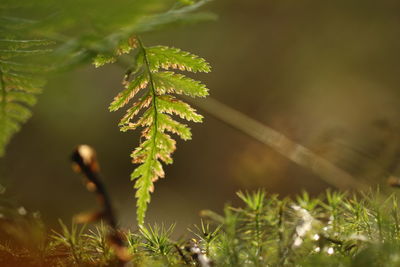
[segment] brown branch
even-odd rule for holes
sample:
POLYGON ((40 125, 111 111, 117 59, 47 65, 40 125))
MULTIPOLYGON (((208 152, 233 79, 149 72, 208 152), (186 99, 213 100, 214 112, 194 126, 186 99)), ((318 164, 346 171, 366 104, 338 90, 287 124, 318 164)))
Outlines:
POLYGON ((109 197, 104 186, 99 178, 99 165, 97 161, 95 150, 87 145, 79 145, 74 151, 71 157, 74 164, 73 167, 75 171, 82 173, 85 177, 86 187, 90 192, 94 192, 101 207, 101 211, 82 214, 75 216, 75 220, 80 223, 84 223, 91 222, 103 219, 107 222, 111 229, 107 237, 108 241, 118 258, 121 266, 124 266, 131 258, 125 245, 124 239, 117 226, 116 220, 109 197))

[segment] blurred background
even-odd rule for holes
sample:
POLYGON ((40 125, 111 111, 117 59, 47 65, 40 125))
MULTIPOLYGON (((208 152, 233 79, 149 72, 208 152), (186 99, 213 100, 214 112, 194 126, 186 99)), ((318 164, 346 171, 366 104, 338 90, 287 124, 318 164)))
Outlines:
MULTIPOLYGON (((204 8, 219 15, 219 20, 141 36, 146 45, 170 45, 200 55, 211 63, 213 70, 210 74, 194 75, 208 86, 212 97, 273 128, 350 173, 358 179, 372 184, 381 183, 390 175, 396 175, 400 153, 400 104, 400 52, 400 2, 393 0, 371 1, 321 1, 217 0, 204 8)), ((122 112, 110 113, 107 106, 121 89, 121 81, 125 70, 115 65, 97 69, 90 66, 52 77, 33 111, 33 117, 13 139, 2 162, 9 192, 28 210, 40 211, 44 220, 51 226, 57 224, 57 217, 67 221, 76 213, 98 209, 95 199, 83 186, 81 177, 71 170, 69 156, 76 145, 86 143, 96 148, 104 180, 118 213, 122 225, 128 227, 135 226, 135 204, 133 184, 128 178, 134 167, 130 162, 130 151, 138 145, 140 135, 131 132, 123 133, 116 127, 122 112)), ((268 192, 290 195, 306 190, 316 195, 330 186, 308 170, 295 164, 275 151, 208 114, 203 110, 199 110, 205 117, 204 124, 192 125, 193 141, 179 141, 173 165, 166 167, 166 178, 157 182, 147 217, 149 222, 177 222, 177 230, 199 222, 199 210, 210 209, 220 212, 226 202, 236 203, 235 191, 265 188, 268 192)))

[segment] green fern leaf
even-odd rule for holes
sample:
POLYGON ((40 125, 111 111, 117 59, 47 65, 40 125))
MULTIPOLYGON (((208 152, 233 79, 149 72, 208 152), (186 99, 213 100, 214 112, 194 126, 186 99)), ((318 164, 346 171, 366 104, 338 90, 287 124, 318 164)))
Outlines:
POLYGON ((129 123, 130 120, 140 112, 143 108, 147 108, 150 104, 152 99, 152 97, 148 95, 143 97, 140 100, 135 103, 134 103, 132 107, 128 109, 125 115, 121 120, 119 124, 119 126, 123 126, 129 123))
MULTIPOLYGON (((36 95, 40 93, 45 81, 39 74, 45 71, 45 67, 39 66, 31 62, 38 60, 38 55, 49 53, 52 50, 47 47, 53 43, 47 40, 10 38, 0 39, 0 156, 4 155, 6 146, 9 142, 14 134, 20 130, 22 124, 26 122, 31 116, 31 112, 30 108, 36 103, 36 95)), ((0 26, 0 30, 4 32, 13 29, 15 31, 13 35, 9 34, 8 36, 15 36, 22 25, 26 25, 26 22, 20 19, 9 19, 0 18, 4 23, 0 26)))
POLYGON ((193 97, 204 97, 208 95, 208 89, 202 84, 198 81, 194 80, 183 75, 165 71, 166 72, 158 72, 153 74, 153 78, 155 86, 157 89, 157 94, 164 95, 162 94, 171 93, 182 94, 187 95, 193 97))
POLYGON ((20 130, 21 125, 27 121, 31 115, 30 107, 32 107, 36 102, 36 97, 35 95, 41 91, 37 85, 41 85, 45 82, 37 78, 30 78, 30 75, 23 73, 18 73, 18 76, 6 70, 0 62, 0 89, 1 93, 0 98, 0 156, 4 155, 6 145, 8 144, 12 136, 20 130))
POLYGON ((181 51, 180 49, 163 46, 155 46, 147 49, 146 53, 149 61, 151 71, 155 72, 159 70, 159 68, 167 69, 176 69, 189 71, 194 72, 210 72, 211 69, 209 64, 205 60, 187 52, 181 51))
POLYGON ((119 109, 124 106, 142 89, 146 88, 149 81, 149 77, 148 73, 144 72, 140 74, 131 82, 129 83, 125 86, 126 89, 116 96, 114 100, 109 107, 110 111, 114 111, 119 109))
POLYGON ((191 138, 191 132, 189 127, 184 124, 181 123, 174 120, 169 116, 164 114, 160 114, 159 117, 160 125, 159 127, 161 131, 167 131, 178 135, 179 136, 184 140, 190 140, 191 138))
POLYGON ((173 96, 169 95, 162 95, 158 97, 157 103, 157 107, 158 111, 162 113, 166 113, 172 115, 174 114, 179 116, 182 119, 195 122, 202 122, 203 116, 200 115, 196 113, 196 110, 186 103, 177 99, 173 96))
POLYGON ((104 64, 114 63, 117 59, 117 57, 123 54, 127 54, 137 46, 135 38, 130 38, 126 41, 121 41, 119 45, 111 52, 113 53, 105 54, 99 54, 94 57, 93 62, 96 68, 99 67, 106 65, 104 64))
POLYGON ((146 47, 138 40, 132 49, 137 48, 134 64, 123 82, 125 89, 115 97, 109 108, 111 112, 115 111, 133 102, 124 115, 119 124, 121 131, 134 130, 141 126, 143 142, 131 153, 132 162, 140 165, 132 172, 131 179, 136 180, 135 184, 137 203, 137 219, 139 224, 143 226, 146 210, 151 198, 151 194, 154 190, 154 182, 165 176, 162 163, 169 164, 173 163, 172 154, 176 148, 176 142, 169 134, 175 134, 184 140, 189 140, 192 136, 190 128, 186 125, 174 119, 174 115, 181 119, 196 122, 202 122, 203 117, 197 113, 190 105, 176 98, 173 94, 183 94, 195 97, 205 97, 208 93, 208 89, 201 83, 183 75, 168 71, 160 71, 160 69, 175 69, 196 72, 210 72, 210 66, 204 59, 178 49, 162 46, 146 47), (144 91, 140 97, 136 97, 140 91, 144 91))

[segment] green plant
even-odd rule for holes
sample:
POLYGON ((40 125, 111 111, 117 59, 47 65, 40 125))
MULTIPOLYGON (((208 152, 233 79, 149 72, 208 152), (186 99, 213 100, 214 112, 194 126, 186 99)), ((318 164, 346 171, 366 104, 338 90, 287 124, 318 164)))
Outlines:
MULTIPOLYGON (((330 191, 316 198, 303 195, 298 199, 280 198, 275 195, 271 195, 261 190, 251 193, 238 193, 243 202, 241 207, 226 206, 222 216, 208 210, 202 213, 204 217, 201 224, 194 233, 199 241, 187 237, 176 243, 173 238, 174 225, 167 227, 163 225, 141 226, 137 232, 122 232, 131 257, 130 262, 135 266, 209 266, 199 262, 200 257, 219 266, 388 266, 397 266, 399 262, 400 240, 398 233, 398 213, 397 192, 385 197, 374 189, 361 195, 345 194, 330 191)), ((45 231, 41 231, 41 240, 48 240, 48 247, 39 260, 37 250, 24 241, 21 246, 12 246, 13 238, 20 240, 24 238, 29 239, 28 235, 21 236, 16 232, 9 235, 7 240, 0 240, 0 254, 6 259, 12 255, 13 262, 19 262, 21 266, 85 266, 117 266, 116 252, 107 241, 108 232, 102 223, 96 227, 85 230, 73 224, 70 228, 61 222, 61 231, 49 236, 45 231)), ((24 221, 20 219, 13 224, 14 229, 23 229, 24 221)))
POLYGON ((125 89, 116 96, 110 107, 110 111, 115 111, 129 104, 129 108, 119 124, 122 131, 143 127, 142 136, 145 140, 132 153, 132 162, 139 165, 132 174, 131 179, 136 179, 137 219, 139 224, 143 224, 151 193, 154 189, 153 183, 159 178, 164 177, 162 162, 166 164, 172 163, 171 155, 174 151, 176 142, 169 134, 175 134, 186 140, 191 139, 191 128, 171 117, 175 115, 182 119, 195 122, 201 122, 203 117, 187 104, 173 95, 204 96, 208 94, 206 87, 199 82, 180 74, 165 70, 175 70, 197 72, 210 72, 210 66, 205 60, 187 52, 174 48, 162 46, 146 47, 138 36, 147 32, 162 29, 167 26, 182 24, 213 18, 209 13, 193 12, 209 0, 191 1, 169 1, 153 0, 123 1, 111 6, 105 1, 97 2, 94 10, 92 0, 83 1, 78 8, 69 0, 55 5, 48 0, 33 6, 30 0, 23 0, 17 5, 22 8, 15 12, 13 3, 4 3, 1 8, 0 45, 0 157, 4 154, 5 148, 11 138, 31 115, 29 108, 36 102, 36 97, 45 81, 38 73, 66 70, 91 61, 98 67, 121 60, 126 60, 131 52, 135 56, 129 59, 129 65, 123 83, 125 89), (81 16, 87 12, 89 23, 82 23, 86 16, 81 16), (142 112, 140 119, 134 118, 142 112))
POLYGON ((195 226, 196 231, 189 229, 188 230, 194 234, 200 240, 200 244, 203 249, 204 249, 204 253, 209 256, 210 252, 213 249, 210 247, 214 246, 215 242, 217 238, 222 225, 217 226, 215 229, 211 230, 212 228, 210 224, 209 223, 205 223, 204 220, 201 220, 201 224, 200 227, 196 225, 195 226))
POLYGON ((109 230, 102 220, 99 225, 94 228, 96 229, 89 229, 88 233, 82 236, 86 238, 87 242, 87 246, 93 251, 91 255, 99 253, 100 257, 99 261, 104 262, 110 262, 113 258, 112 250, 111 249, 107 239, 109 230))
MULTIPOLYGON (((190 128, 174 119, 170 115, 176 115, 185 120, 196 122, 201 122, 203 117, 186 103, 176 98, 173 94, 182 94, 194 97, 204 97, 209 94, 207 88, 199 82, 180 74, 161 70, 176 69, 184 71, 199 72, 210 72, 210 65, 203 59, 178 49, 162 46, 145 47, 139 37, 129 39, 129 46, 122 46, 119 53, 126 53, 133 49, 137 50, 131 67, 125 77, 123 82, 125 89, 115 97, 110 106, 110 111, 115 111, 125 106, 143 90, 146 91, 133 102, 119 124, 121 131, 135 130, 139 127, 143 128, 142 135, 144 139, 131 155, 133 163, 140 164, 132 173, 131 179, 136 180, 137 216, 139 224, 143 225, 147 205, 150 201, 150 194, 154 189, 154 182, 165 176, 161 162, 168 164, 173 162, 171 155, 176 147, 176 143, 168 133, 173 133, 185 140, 191 139, 191 133, 190 128), (142 110, 143 112, 140 118, 134 119, 142 110)), ((101 56, 94 61, 95 66, 100 66, 109 61, 116 61, 101 56)))
POLYGON ((24 27, 29 27, 29 22, 22 20, 0 17, 1 24, 0 29, 1 36, 0 37, 0 157, 4 155, 6 146, 14 134, 20 130, 22 124, 27 121, 32 114, 30 109, 36 102, 36 95, 40 93, 45 82, 44 77, 40 73, 46 71, 46 67, 35 63, 41 57, 51 52, 50 46, 52 42, 47 40, 37 39, 31 34, 24 31, 24 27))
MULTIPOLYGON (((60 219, 59 221, 62 231, 61 233, 54 232, 53 238, 56 242, 56 246, 58 245, 63 246, 68 249, 69 253, 72 257, 74 263, 78 265, 82 264, 87 256, 83 251, 85 244, 84 240, 82 238, 86 225, 80 226, 73 222, 70 230, 60 219)), ((92 238, 95 239, 95 237, 92 238)))
POLYGON ((173 248, 173 244, 170 239, 170 237, 174 229, 175 225, 171 225, 168 229, 163 225, 160 226, 156 224, 154 227, 150 226, 146 227, 142 225, 139 230, 144 240, 143 245, 146 250, 153 256, 160 259, 167 264, 171 263, 170 253, 173 248))
MULTIPOLYGON (((0 157, 12 137, 31 114, 30 107, 37 101, 36 97, 44 83, 43 74, 68 70, 80 65, 92 62, 97 67, 110 63, 115 63, 127 70, 123 83, 125 88, 110 105, 111 112, 128 105, 127 112, 120 122, 120 129, 124 131, 143 127, 140 145, 131 154, 133 163, 139 164, 130 177, 135 181, 137 204, 137 219, 139 224, 143 224, 147 208, 154 186, 154 181, 164 176, 163 164, 173 163, 171 155, 175 149, 175 141, 170 134, 176 134, 185 140, 191 139, 190 128, 170 115, 176 115, 181 119, 200 123, 202 118, 194 109, 173 95, 182 94, 194 97, 207 95, 207 90, 204 85, 181 74, 167 70, 198 72, 210 72, 210 66, 202 59, 194 55, 175 48, 160 46, 145 47, 141 39, 146 33, 172 26, 196 22, 216 18, 213 14, 196 11, 210 0, 137 0, 133 1, 123 0, 111 5, 106 1, 85 0, 80 2, 79 6, 71 0, 56 2, 46 0, 35 3, 30 0, 22 0, 17 3, 5 0, 0 7, 0 99, 0 157)), ((271 147, 294 162, 313 171, 323 180, 339 188, 357 188, 365 186, 347 173, 299 144, 295 143, 276 131, 215 100, 209 99, 208 101, 195 103, 215 117, 231 125, 257 140, 271 147)))

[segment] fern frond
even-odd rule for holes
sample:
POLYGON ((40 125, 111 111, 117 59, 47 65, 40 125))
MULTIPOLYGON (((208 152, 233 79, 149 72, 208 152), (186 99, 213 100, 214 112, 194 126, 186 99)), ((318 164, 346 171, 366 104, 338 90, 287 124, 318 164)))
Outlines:
POLYGON ((0 99, 0 157, 4 154, 6 145, 7 145, 13 135, 18 132, 22 124, 28 120, 31 115, 30 107, 32 107, 36 102, 36 97, 33 95, 39 92, 39 88, 31 87, 31 83, 29 83, 29 78, 24 77, 20 79, 15 77, 10 76, 10 73, 3 70, 1 63, 0 66, 0 88, 1 92, 0 99))
POLYGON ((208 93, 208 89, 201 83, 183 75, 168 71, 160 71, 160 69, 175 69, 196 72, 210 72, 210 66, 204 59, 179 49, 162 46, 145 47, 138 38, 136 42, 131 42, 131 48, 124 51, 129 51, 136 48, 136 52, 134 65, 129 71, 123 82, 125 89, 116 96, 109 107, 110 111, 115 111, 133 102, 124 115, 119 124, 121 131, 134 130, 139 127, 143 128, 142 133, 143 142, 131 154, 132 162, 139 165, 131 175, 131 180, 136 180, 135 184, 137 203, 137 218, 139 225, 143 225, 146 211, 151 198, 151 194, 154 190, 154 182, 165 176, 162 163, 169 164, 173 162, 171 154, 176 150, 176 142, 169 134, 175 134, 184 140, 189 140, 192 136, 190 128, 186 125, 174 119, 174 115, 181 119, 196 122, 202 122, 203 117, 197 113, 190 105, 176 98, 173 94, 183 94, 194 97, 205 97, 208 93), (142 96, 136 98, 140 91, 142 96))
MULTIPOLYGON (((45 81, 39 74, 46 69, 31 62, 36 60, 38 55, 45 54, 50 52, 49 46, 53 43, 47 40, 31 39, 21 39, 8 37, 0 40, 0 156, 4 156, 5 148, 11 138, 31 116, 31 112, 30 108, 36 103, 36 95, 40 93, 45 81)), ((17 35, 19 28, 18 24, 25 25, 25 21, 18 19, 13 20, 9 17, 1 27, 0 25, 0 31, 15 29, 13 36, 17 35)), ((4 21, 3 17, 0 21, 4 21)))

